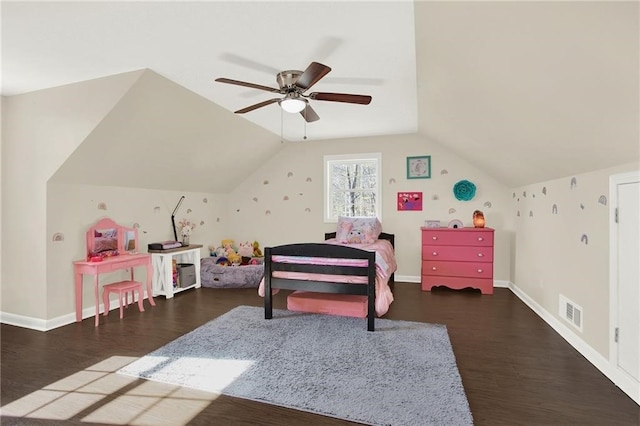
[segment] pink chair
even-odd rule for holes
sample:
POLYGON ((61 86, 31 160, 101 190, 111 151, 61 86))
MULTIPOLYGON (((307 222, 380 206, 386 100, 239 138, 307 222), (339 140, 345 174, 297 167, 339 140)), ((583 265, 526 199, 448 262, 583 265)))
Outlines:
POLYGON ((131 280, 129 281, 122 281, 104 285, 103 290, 104 317, 109 314, 110 306, 110 293, 117 293, 119 302, 120 319, 123 319, 123 304, 128 307, 129 304, 128 297, 129 292, 131 292, 132 298, 132 304, 134 300, 134 291, 138 291, 138 305, 140 312, 144 312, 143 299, 144 299, 143 288, 143 284, 140 282, 131 280))

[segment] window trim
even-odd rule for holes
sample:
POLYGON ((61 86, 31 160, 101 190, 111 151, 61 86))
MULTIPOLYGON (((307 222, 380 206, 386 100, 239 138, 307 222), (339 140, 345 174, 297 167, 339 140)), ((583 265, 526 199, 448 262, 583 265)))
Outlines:
POLYGON ((337 223, 338 218, 330 217, 330 209, 329 200, 331 199, 330 171, 329 165, 333 162, 338 161, 343 161, 356 162, 359 160, 374 160, 377 162, 376 187, 375 186, 376 198, 375 209, 377 218, 382 222, 382 188, 381 184, 382 180, 382 154, 378 152, 376 153, 364 153, 350 154, 328 155, 324 155, 324 177, 323 182, 324 188, 323 213, 324 223, 337 223))

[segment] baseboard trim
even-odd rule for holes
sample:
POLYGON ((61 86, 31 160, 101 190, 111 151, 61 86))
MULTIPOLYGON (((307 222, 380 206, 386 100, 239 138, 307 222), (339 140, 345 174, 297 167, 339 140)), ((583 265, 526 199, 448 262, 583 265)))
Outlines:
POLYGON ((417 283, 421 283, 421 281, 420 276, 411 276, 395 275, 395 282, 400 282, 417 283))
POLYGON ((38 331, 48 331, 49 329, 47 325, 48 321, 36 318, 15 314, 4 312, 0 312, 0 323, 19 327, 26 328, 38 331))
MULTIPOLYGON (((52 330, 75 322, 75 313, 71 313, 56 317, 49 320, 44 320, 36 318, 0 311, 0 323, 44 332, 52 330)), ((84 308, 82 312, 82 319, 91 318, 95 317, 95 306, 84 308)), ((112 299, 110 303, 110 311, 119 309, 118 301, 112 299)), ((101 302, 99 306, 99 313, 104 314, 104 306, 101 302)), ((133 304, 137 303, 137 296, 135 296, 133 304)), ((145 299, 147 298, 145 293, 145 299)))
POLYGON ((589 345, 568 327, 547 311, 513 283, 508 282, 507 287, 524 303, 528 306, 587 360, 593 365, 635 402, 640 406, 640 389, 637 389, 629 379, 623 376, 614 369, 608 359, 603 356, 589 345))

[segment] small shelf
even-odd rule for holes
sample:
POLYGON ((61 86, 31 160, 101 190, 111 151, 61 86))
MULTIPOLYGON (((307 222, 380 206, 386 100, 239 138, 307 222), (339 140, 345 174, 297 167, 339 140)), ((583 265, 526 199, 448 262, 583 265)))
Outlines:
POLYGON ((167 298, 171 298, 176 294, 189 289, 201 287, 200 270, 200 260, 201 256, 200 249, 204 246, 193 244, 192 245, 166 250, 149 250, 153 270, 152 285, 154 296, 164 296, 167 298), (173 283, 173 262, 174 258, 179 263, 189 263, 194 265, 195 269, 195 283, 185 287, 180 287, 174 288, 173 283))
POLYGON ((186 287, 178 287, 173 289, 173 294, 176 294, 186 290, 188 290, 192 288, 196 288, 196 284, 193 284, 186 287))

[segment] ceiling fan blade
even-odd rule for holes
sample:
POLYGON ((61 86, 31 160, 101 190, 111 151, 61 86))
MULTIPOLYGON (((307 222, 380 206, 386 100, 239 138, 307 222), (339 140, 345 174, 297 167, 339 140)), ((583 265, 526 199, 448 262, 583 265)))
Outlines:
POLYGON ((303 89, 303 91, 307 90, 315 84, 322 78, 331 71, 331 68, 325 65, 316 62, 312 62, 303 73, 297 80, 295 84, 299 88, 303 89))
POLYGON ((368 105, 371 101, 373 97, 366 95, 347 94, 339 93, 314 92, 309 95, 310 99, 326 101, 340 102, 349 103, 368 105))
POLYGON ((256 70, 267 73, 270 75, 276 75, 280 70, 265 64, 260 63, 256 61, 251 60, 229 52, 226 52, 220 55, 220 59, 224 60, 231 63, 249 68, 250 69, 256 70))
POLYGON ((237 85, 267 91, 275 93, 281 93, 279 89, 247 82, 225 78, 218 78, 214 81, 218 82, 237 85))
POLYGON ((307 122, 314 122, 319 120, 319 117, 313 108, 308 104, 307 104, 304 110, 303 109, 300 113, 307 122))
POLYGON ((239 110, 235 111, 235 113, 240 114, 246 113, 265 106, 277 102, 281 99, 277 98, 273 98, 266 101, 261 102, 244 108, 239 110))

